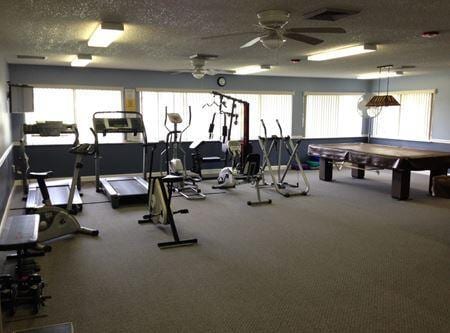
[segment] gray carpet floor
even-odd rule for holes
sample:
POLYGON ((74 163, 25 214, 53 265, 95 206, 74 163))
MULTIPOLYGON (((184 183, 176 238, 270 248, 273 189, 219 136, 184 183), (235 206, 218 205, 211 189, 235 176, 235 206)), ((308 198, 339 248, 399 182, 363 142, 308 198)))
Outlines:
MULTIPOLYGON (((173 204, 176 209, 189 207, 191 214, 175 216, 182 238, 198 237, 198 246, 161 250, 156 246, 157 242, 170 240, 170 233, 167 227, 155 225, 138 225, 137 221, 145 212, 145 205, 136 205, 113 210, 102 195, 96 194, 91 183, 85 187, 85 201, 98 203, 85 205, 83 212, 78 216, 82 224, 100 229, 99 239, 83 235, 53 242, 53 252, 38 260, 52 297, 44 311, 48 317, 6 323, 6 333, 16 329, 72 321, 77 332, 389 332, 450 332, 450 200, 430 197, 427 192, 428 176, 412 175, 411 201, 397 201, 390 197, 390 172, 368 173, 365 180, 351 179, 349 171, 335 172, 335 181, 331 183, 319 181, 317 171, 310 171, 311 191, 309 196, 284 198, 269 189, 262 190, 263 196, 273 200, 272 206, 248 207, 246 201, 255 197, 255 191, 247 184, 227 193, 210 195, 205 201, 190 201, 175 197, 173 204)), ((17 188, 12 208, 21 208, 20 194, 17 188)), ((202 184, 204 191, 209 192, 211 182, 202 184)), ((21 210, 13 209, 9 214, 20 214, 21 210)))

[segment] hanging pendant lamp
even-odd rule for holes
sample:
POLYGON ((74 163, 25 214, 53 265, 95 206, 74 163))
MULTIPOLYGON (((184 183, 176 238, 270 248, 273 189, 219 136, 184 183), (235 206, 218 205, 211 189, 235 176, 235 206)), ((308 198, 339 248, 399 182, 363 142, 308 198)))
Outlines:
POLYGON ((389 77, 390 69, 394 66, 392 65, 385 65, 381 66, 376 67, 379 69, 380 77, 378 83, 378 93, 377 95, 372 97, 366 105, 366 107, 373 108, 380 107, 396 106, 400 106, 400 103, 391 95, 389 95, 389 77), (387 69, 387 84, 386 93, 385 95, 381 95, 381 73, 383 69, 387 69))

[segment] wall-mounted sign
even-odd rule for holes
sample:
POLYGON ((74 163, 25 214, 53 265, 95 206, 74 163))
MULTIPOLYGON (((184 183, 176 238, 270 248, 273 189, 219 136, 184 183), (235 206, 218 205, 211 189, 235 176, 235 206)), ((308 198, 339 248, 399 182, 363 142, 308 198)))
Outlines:
POLYGON ((136 93, 135 89, 124 89, 125 105, 125 111, 136 111, 136 93))

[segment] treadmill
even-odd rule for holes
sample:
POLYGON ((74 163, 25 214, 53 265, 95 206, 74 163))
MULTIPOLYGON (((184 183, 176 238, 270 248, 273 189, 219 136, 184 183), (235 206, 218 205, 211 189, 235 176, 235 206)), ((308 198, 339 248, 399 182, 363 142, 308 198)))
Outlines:
POLYGON ((147 203, 148 199, 147 164, 147 138, 143 119, 141 114, 137 112, 113 111, 103 111, 94 113, 93 118, 93 132, 95 135, 95 162, 96 192, 103 193, 109 198, 113 209, 117 208, 123 203, 147 203), (105 136, 112 133, 121 133, 136 136, 142 134, 143 164, 143 176, 129 176, 100 178, 100 163, 101 157, 98 139, 99 135, 105 136))
MULTIPOLYGON (((44 206, 41 192, 37 183, 28 184, 28 172, 29 170, 28 157, 25 150, 25 140, 21 139, 19 159, 22 178, 23 191, 26 198, 26 204, 25 208, 27 213, 31 213, 44 206)), ((43 137, 58 137, 67 134, 73 134, 75 137, 73 147, 79 143, 79 136, 77 128, 75 124, 66 124, 60 121, 45 121, 29 125, 23 124, 23 133, 26 139, 26 135, 35 135, 43 137)), ((67 207, 72 179, 73 178, 53 181, 46 181, 52 205, 63 208, 67 207)), ((73 203, 78 212, 82 210, 82 201, 80 192, 81 188, 81 181, 79 176, 77 182, 77 187, 74 194, 73 203)))

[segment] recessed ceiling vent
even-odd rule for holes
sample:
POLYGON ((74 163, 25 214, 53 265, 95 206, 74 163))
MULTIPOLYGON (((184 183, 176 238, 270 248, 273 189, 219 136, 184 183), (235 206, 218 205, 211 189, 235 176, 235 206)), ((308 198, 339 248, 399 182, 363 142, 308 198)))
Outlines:
POLYGON ((306 19, 312 20, 327 21, 336 21, 347 17, 353 15, 357 14, 361 11, 355 10, 342 9, 330 8, 323 8, 305 14, 302 16, 306 19))
POLYGON ((42 56, 26 55, 17 55, 18 60, 19 59, 23 59, 40 60, 46 60, 47 58, 46 56, 42 56))

